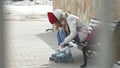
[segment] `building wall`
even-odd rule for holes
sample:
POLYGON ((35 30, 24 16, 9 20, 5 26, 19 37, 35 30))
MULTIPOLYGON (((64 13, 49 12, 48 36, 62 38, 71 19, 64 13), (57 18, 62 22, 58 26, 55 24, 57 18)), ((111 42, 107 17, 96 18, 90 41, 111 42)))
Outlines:
MULTIPOLYGON (((91 18, 96 17, 98 16, 100 8, 99 5, 100 7, 100 0, 53 0, 53 7, 54 9, 58 8, 63 10, 63 11, 71 13, 77 15, 79 17, 80 17, 81 20, 87 24, 88 24, 91 18)), ((120 5, 120 0, 115 0, 115 4, 114 2, 112 6, 114 7, 111 7, 116 9, 110 9, 112 10, 116 10, 112 13, 113 15, 114 20, 116 20, 120 19, 119 17, 120 15, 120 11, 119 13, 120 9, 118 6, 120 5)))
POLYGON ((115 0, 115 2, 114 6, 115 4, 114 9, 115 7, 114 11, 115 9, 114 16, 115 21, 116 20, 120 20, 120 7, 119 9, 120 4, 120 0, 115 0))
POLYGON ((77 15, 79 18, 80 16, 80 18, 84 23, 85 21, 87 25, 87 23, 91 18, 91 17, 95 15, 95 11, 93 11, 95 7, 95 5, 94 0, 53 0, 53 5, 54 9, 58 8, 63 10, 63 11, 71 13, 77 15), (89 6, 89 7, 88 8, 88 6, 89 6))

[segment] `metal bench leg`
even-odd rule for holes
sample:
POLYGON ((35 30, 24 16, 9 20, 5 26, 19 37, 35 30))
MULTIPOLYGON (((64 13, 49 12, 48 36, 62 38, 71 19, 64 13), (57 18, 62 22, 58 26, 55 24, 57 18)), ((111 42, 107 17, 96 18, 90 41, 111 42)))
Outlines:
POLYGON ((83 56, 84 58, 84 64, 80 66, 82 67, 86 67, 87 63, 87 55, 86 54, 87 50, 87 46, 84 46, 82 49, 83 56))
POLYGON ((54 29, 54 27, 53 25, 52 28, 48 29, 46 29, 46 32, 51 31, 49 30, 54 31, 53 27, 54 29))
POLYGON ((46 32, 50 31, 49 30, 53 31, 53 29, 46 29, 46 32))

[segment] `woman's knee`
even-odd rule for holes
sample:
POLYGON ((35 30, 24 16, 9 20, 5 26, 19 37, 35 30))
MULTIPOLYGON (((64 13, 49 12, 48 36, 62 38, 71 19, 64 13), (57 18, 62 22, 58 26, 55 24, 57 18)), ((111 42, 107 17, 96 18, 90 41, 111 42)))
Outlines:
POLYGON ((65 34, 65 33, 64 29, 60 29, 59 32, 61 34, 65 34))

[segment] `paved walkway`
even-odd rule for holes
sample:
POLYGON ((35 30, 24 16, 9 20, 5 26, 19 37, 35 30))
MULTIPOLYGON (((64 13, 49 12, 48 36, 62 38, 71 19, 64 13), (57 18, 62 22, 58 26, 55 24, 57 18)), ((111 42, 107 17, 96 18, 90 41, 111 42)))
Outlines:
POLYGON ((8 26, 8 30, 7 45, 8 43, 7 47, 8 57, 7 59, 8 63, 8 68, 61 68, 59 67, 66 68, 79 68, 80 64, 80 52, 81 54, 80 50, 75 49, 77 52, 78 53, 72 52, 76 54, 72 55, 76 57, 73 58, 75 58, 75 62, 71 64, 72 63, 68 64, 60 63, 57 64, 53 62, 49 62, 48 58, 49 58, 51 54, 55 52, 56 46, 56 42, 55 33, 51 32, 45 32, 46 27, 47 28, 49 28, 52 26, 48 25, 45 24, 48 24, 48 21, 7 21, 8 26))
POLYGON ((23 21, 25 22, 21 21, 11 21, 7 22, 7 23, 9 27, 8 34, 9 34, 8 37, 7 41, 8 43, 7 47, 8 55, 9 56, 8 59, 9 65, 8 63, 8 68, 43 68, 42 65, 50 63, 48 61, 48 59, 50 55, 50 54, 54 52, 54 50, 50 48, 48 44, 45 43, 42 39, 38 38, 35 34, 42 33, 40 32, 44 33, 45 31, 40 27, 46 28, 45 24, 43 25, 42 23, 47 21, 38 22, 40 21, 35 22, 37 21, 23 21))
MULTIPOLYGON (((51 25, 49 25, 47 20, 43 20, 41 21, 9 21, 5 22, 8 24, 8 28, 7 35, 8 33, 7 42, 7 50, 8 54, 7 63, 8 61, 7 66, 9 68, 79 68, 80 66, 83 62, 83 58, 81 52, 81 51, 76 48, 71 48, 74 60, 74 63, 66 63, 68 64, 62 63, 57 63, 51 62, 48 60, 51 54, 55 52, 56 46, 56 41, 55 32, 45 32, 46 29, 51 27, 51 25)), ((88 67, 86 68, 96 68, 95 64, 94 59, 89 59, 88 67)), ((120 68, 120 67, 116 67, 116 68, 120 68)))
MULTIPOLYGON (((13 13, 9 15, 8 18, 7 20, 15 20, 13 21, 7 21, 6 20, 7 30, 6 34, 8 35, 6 41, 7 39, 6 48, 7 52, 7 56, 6 61, 8 62, 7 64, 7 68, 80 68, 80 66, 83 62, 83 59, 81 51, 76 48, 72 48, 71 50, 73 55, 74 63, 66 63, 68 64, 62 63, 58 63, 50 62, 48 59, 52 53, 54 53, 56 49, 56 41, 55 32, 45 32, 46 29, 51 28, 51 26, 52 25, 48 24, 48 21, 45 15, 44 19, 43 16, 39 15, 39 13, 35 14, 30 14, 30 16, 28 12, 27 11, 28 15, 24 14, 25 12, 24 13, 19 10, 19 12, 17 12, 14 10, 15 11, 10 13, 13 13), (20 20, 22 20, 23 21, 18 21, 20 20), (33 18, 32 20, 30 19, 33 18), (37 18, 37 22, 36 20, 37 18), (16 19, 17 21, 15 21, 16 19), (10 19, 11 18, 13 19, 10 19)), ((88 59, 88 67, 85 68, 97 68, 97 67, 94 61, 96 60, 94 59, 88 59)), ((40 8, 38 9, 44 9, 39 6, 36 6, 40 8)), ((120 67, 117 67, 117 65, 115 65, 115 68, 120 68, 120 67)), ((29 10, 27 5, 26 11, 29 10)), ((31 12, 34 13, 32 9, 34 8, 31 8, 31 12)), ((48 10, 47 7, 45 12, 49 11, 48 10)), ((19 8, 17 7, 15 6, 15 8, 19 8)), ((23 9, 23 8, 24 7, 20 8, 23 9)), ((36 10, 37 12, 39 11, 37 10, 36 10)), ((32 5, 31 7, 33 7, 32 5)), ((35 5, 34 7, 36 7, 35 5)), ((9 12, 7 13, 9 14, 9 12)))

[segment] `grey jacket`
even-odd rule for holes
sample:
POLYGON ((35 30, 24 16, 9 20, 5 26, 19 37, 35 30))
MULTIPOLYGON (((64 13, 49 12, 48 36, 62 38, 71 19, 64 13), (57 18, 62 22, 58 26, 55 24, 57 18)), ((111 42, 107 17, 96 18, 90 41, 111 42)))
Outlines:
POLYGON ((70 34, 65 38, 63 42, 66 44, 70 42, 72 40, 73 40, 76 35, 77 33, 80 39, 80 42, 84 41, 86 38, 88 34, 88 30, 87 26, 86 26, 80 21, 79 17, 76 16, 71 14, 68 14, 68 18, 67 16, 66 21, 68 25, 70 30, 70 34))

